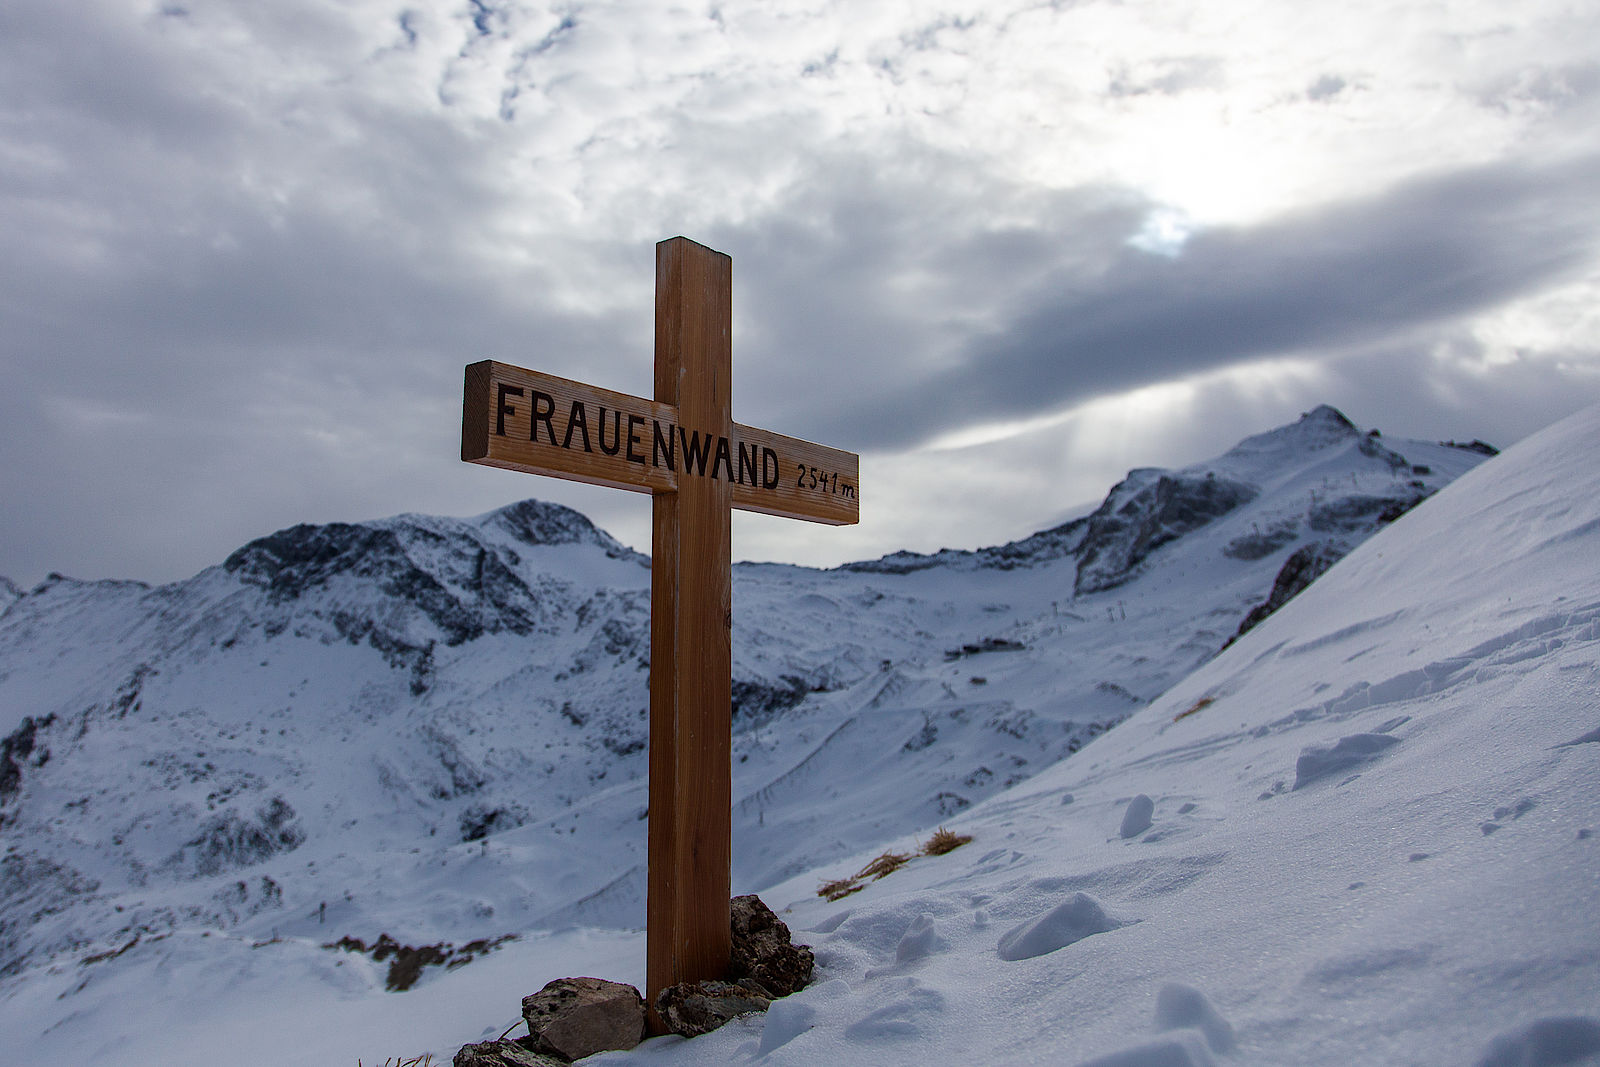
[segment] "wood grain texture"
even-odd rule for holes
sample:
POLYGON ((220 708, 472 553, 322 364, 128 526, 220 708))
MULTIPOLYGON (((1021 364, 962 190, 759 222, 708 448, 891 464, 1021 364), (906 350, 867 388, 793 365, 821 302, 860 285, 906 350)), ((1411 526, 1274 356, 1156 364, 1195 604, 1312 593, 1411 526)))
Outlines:
POLYGON ((494 361, 465 367, 461 453, 465 461, 653 494, 649 748, 646 1001, 651 1032, 666 1032, 652 1004, 663 989, 676 983, 725 978, 730 956, 729 904, 731 871, 731 508, 833 524, 857 523, 859 516, 859 458, 854 454, 732 422, 731 258, 681 237, 658 243, 654 399, 649 400, 494 361))
MULTIPOLYGON (((675 491, 656 494, 653 515, 652 616, 646 998, 649 1005, 670 984, 726 977, 730 948, 729 909, 731 870, 731 483, 717 478, 682 477, 675 491)), ((731 259, 680 237, 657 245, 656 401, 675 407, 685 423, 731 439, 731 259)))
POLYGON ((686 417, 676 404, 642 398, 495 361, 468 365, 463 396, 462 459, 468 462, 649 493, 674 490, 683 481, 702 478, 731 482, 733 508, 836 525, 859 522, 859 459, 855 454, 766 430, 733 423, 731 430, 686 417))

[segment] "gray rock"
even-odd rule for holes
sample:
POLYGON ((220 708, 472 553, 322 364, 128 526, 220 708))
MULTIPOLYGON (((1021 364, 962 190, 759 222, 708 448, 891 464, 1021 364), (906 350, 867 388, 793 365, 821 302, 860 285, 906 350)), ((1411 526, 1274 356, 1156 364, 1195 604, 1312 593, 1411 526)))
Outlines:
POLYGON ((642 996, 634 986, 590 977, 556 979, 549 983, 539 992, 523 998, 522 1009, 535 1048, 571 1061, 603 1051, 632 1049, 644 1036, 645 1012, 642 996))
POLYGON ((815 958, 808 946, 792 944, 790 929, 754 894, 734 898, 730 903, 731 947, 729 975, 733 980, 752 979, 775 998, 786 996, 803 988, 810 982, 815 958))
POLYGON ((502 1039, 463 1046, 453 1058, 453 1067, 564 1067, 565 1061, 547 1054, 531 1051, 516 1041, 502 1039))
POLYGON ((656 1000, 656 1010, 670 1031, 685 1037, 694 1037, 713 1031, 740 1015, 766 1011, 771 1002, 770 998, 745 985, 710 980, 694 983, 680 983, 663 990, 656 1000))

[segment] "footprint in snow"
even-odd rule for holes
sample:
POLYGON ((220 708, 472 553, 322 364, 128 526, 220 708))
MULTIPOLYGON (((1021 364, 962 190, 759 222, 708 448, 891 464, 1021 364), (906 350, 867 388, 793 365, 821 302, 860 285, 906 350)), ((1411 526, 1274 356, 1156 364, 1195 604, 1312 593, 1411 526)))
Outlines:
POLYGON ((1014 927, 1001 937, 996 951, 1000 959, 1013 962, 1040 956, 1060 949, 1092 935, 1110 931, 1137 921, 1118 918, 1108 913, 1096 899, 1083 892, 1077 892, 1064 902, 1040 916, 1014 927))
POLYGON ((1298 790, 1317 781, 1355 769, 1375 760, 1388 748, 1399 743, 1400 739, 1388 734, 1372 733, 1359 733, 1340 738, 1333 745, 1313 745, 1303 748, 1296 762, 1296 779, 1292 790, 1298 790))
POLYGON ((1481 824, 1480 828, 1484 836, 1488 836, 1501 828, 1507 820, 1514 821, 1520 818, 1537 806, 1537 802, 1531 798, 1523 797, 1514 805, 1498 807, 1493 813, 1492 820, 1481 824))
POLYGON ((774 1001, 764 1016, 762 1033, 756 1054, 759 1059, 816 1026, 820 1014, 816 1005, 849 997, 851 987, 841 979, 834 979, 815 986, 806 988, 804 997, 790 996, 774 1001))
POLYGON ((843 1036, 850 1042, 873 1043, 886 1041, 926 1039, 948 1013, 946 999, 934 990, 922 987, 910 979, 905 979, 906 986, 885 1005, 869 1013, 844 1029, 843 1036))
POLYGON ((1168 983, 1158 993, 1154 1027, 1162 1037, 1086 1061, 1078 1067, 1212 1067, 1216 1062, 1211 1053, 1227 1053, 1235 1047, 1234 1028, 1198 989, 1179 983, 1168 983))

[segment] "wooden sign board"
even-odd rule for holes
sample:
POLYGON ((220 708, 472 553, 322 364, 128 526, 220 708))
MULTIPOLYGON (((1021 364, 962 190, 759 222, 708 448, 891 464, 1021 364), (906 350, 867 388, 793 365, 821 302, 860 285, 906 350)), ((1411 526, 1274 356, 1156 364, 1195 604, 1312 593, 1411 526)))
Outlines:
POLYGON ((474 362, 465 369, 461 456, 466 461, 652 494, 651 620, 646 999, 652 1031, 663 1032, 653 1002, 671 984, 725 978, 730 956, 729 893, 731 877, 731 507, 829 524, 856 523, 859 515, 858 456, 731 421, 731 259, 681 236, 657 244, 655 398, 648 400, 493 361, 474 362))
POLYGON ((731 484, 733 508, 836 525, 858 523, 858 458, 855 454, 735 423, 731 439, 706 428, 681 425, 676 407, 494 361, 483 361, 466 367, 461 458, 465 461, 647 493, 674 492, 684 478, 710 478, 731 484))

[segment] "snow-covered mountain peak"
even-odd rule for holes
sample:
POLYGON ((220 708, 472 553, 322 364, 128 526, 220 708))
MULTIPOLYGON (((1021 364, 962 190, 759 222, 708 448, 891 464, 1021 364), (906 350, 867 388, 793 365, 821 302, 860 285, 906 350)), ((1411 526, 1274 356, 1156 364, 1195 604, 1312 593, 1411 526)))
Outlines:
POLYGON ((481 528, 502 530, 523 543, 552 545, 571 544, 588 544, 604 549, 607 553, 618 556, 630 554, 630 550, 593 524, 586 516, 568 507, 535 499, 527 499, 478 516, 470 521, 481 528))
POLYGON ((9 604, 21 596, 22 592, 18 586, 5 576, 0 575, 0 614, 9 606, 9 604))
POLYGON ((1244 439, 1225 455, 1244 456, 1267 454, 1280 456, 1287 452, 1308 452, 1353 440, 1363 435, 1354 423, 1338 409, 1330 405, 1322 404, 1305 413, 1296 421, 1244 439))
POLYGON ((1397 441, 1393 449, 1383 444, 1378 430, 1363 432, 1337 408, 1322 404, 1293 423, 1246 438, 1217 458, 1188 468, 1184 472, 1234 478, 1264 488, 1313 466, 1356 468, 1378 474, 1410 476, 1413 463, 1404 453, 1418 448, 1431 449, 1435 447, 1419 441, 1397 441))
MULTIPOLYGON (((1077 559, 1074 595, 1102 592, 1121 586, 1140 573, 1143 562, 1159 549, 1229 515, 1245 528, 1231 535, 1241 539, 1230 558, 1260 558, 1278 551, 1306 534, 1347 534, 1393 518, 1494 451, 1403 439, 1386 446, 1374 432, 1363 433, 1339 409, 1322 404, 1293 423, 1247 438, 1220 456, 1179 469, 1144 467, 1131 469, 1092 513, 1017 541, 971 551, 945 549, 933 555, 902 551, 875 560, 846 564, 842 569, 870 573, 902 574, 935 567, 958 569, 1007 569, 1036 566, 1071 556, 1077 559)), ((1348 549, 1348 541, 1336 547, 1335 556, 1348 549)))
POLYGON ((230 555, 222 567, 244 581, 266 587, 279 597, 293 598, 346 572, 368 575, 412 568, 430 569, 440 551, 472 554, 484 550, 488 542, 528 546, 591 545, 618 557, 631 552, 579 513, 563 506, 529 499, 465 520, 409 514, 360 523, 299 524, 252 541, 230 555))

